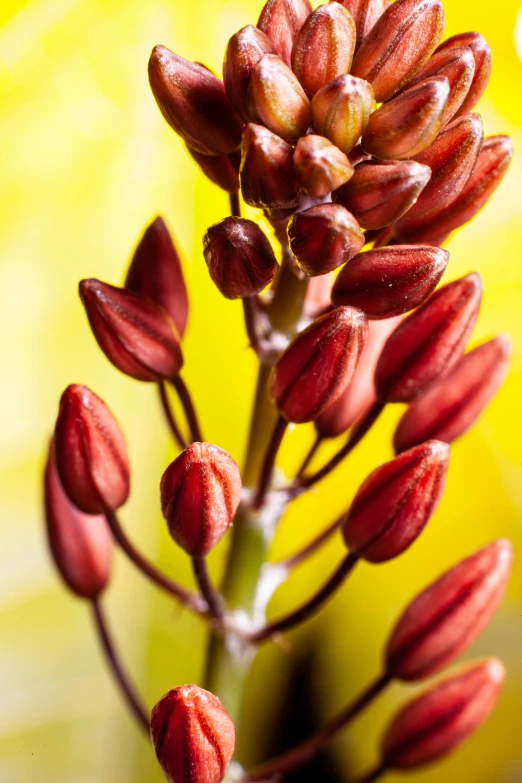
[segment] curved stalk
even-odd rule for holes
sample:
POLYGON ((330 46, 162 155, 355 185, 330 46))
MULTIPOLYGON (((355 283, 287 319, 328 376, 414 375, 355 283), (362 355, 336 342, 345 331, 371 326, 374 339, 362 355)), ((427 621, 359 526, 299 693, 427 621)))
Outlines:
POLYGON ((225 615, 222 597, 212 584, 208 570, 206 557, 193 557, 192 562, 193 570, 196 582, 200 590, 202 596, 208 605, 210 615, 216 620, 223 622, 225 615))
POLYGON ((186 448, 188 444, 187 444, 183 435, 178 426, 168 399, 165 382, 160 382, 158 385, 159 393, 162 406, 166 419, 172 434, 182 450, 186 448))
POLYGON ((171 382, 178 395, 182 406, 190 429, 191 437, 193 442, 202 442, 203 438, 197 415, 189 389, 180 375, 177 375, 171 382))

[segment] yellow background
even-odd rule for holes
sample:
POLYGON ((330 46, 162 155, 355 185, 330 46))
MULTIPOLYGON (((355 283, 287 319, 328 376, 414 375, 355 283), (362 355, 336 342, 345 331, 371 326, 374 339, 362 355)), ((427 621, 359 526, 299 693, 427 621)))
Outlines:
MULTIPOLYGON (((174 453, 151 386, 125 379, 103 358, 91 336, 76 291, 78 279, 92 275, 119 284, 133 247, 145 225, 158 213, 164 215, 184 253, 192 306, 185 349, 186 373, 203 420, 205 435, 241 459, 252 394, 255 364, 246 346, 239 303, 225 302, 211 285, 201 254, 201 236, 208 225, 226 215, 227 196, 206 182, 160 115, 147 86, 146 65, 151 46, 161 42, 189 59, 202 59, 218 71, 225 42, 236 29, 258 18, 259 0, 38 0, 26 3, 4 0, 0 12, 0 151, 1 445, 1 607, 0 780, 12 783, 153 783, 162 780, 148 747, 126 715, 104 667, 90 629, 88 608, 63 592, 46 554, 41 516, 41 474, 44 451, 62 389, 70 382, 86 382, 113 407, 127 433, 133 470, 133 494, 122 518, 136 540, 181 580, 191 580, 187 560, 170 544, 158 511, 158 477, 174 453)), ((502 187, 481 217, 452 240, 447 280, 476 269, 484 276, 485 292, 482 315, 473 340, 505 330, 513 336, 515 348, 509 381, 474 431, 454 446, 446 495, 430 527, 408 554, 383 567, 362 566, 320 618, 292 639, 296 644, 314 638, 318 663, 313 684, 322 716, 343 705, 377 671, 383 639, 404 604, 425 584, 458 559, 497 536, 509 536, 522 554, 522 459, 520 415, 522 384, 522 155, 518 155, 502 187)), ((128 664, 150 703, 175 685, 199 679, 203 633, 201 625, 155 592, 118 556, 106 605, 128 664)), ((423 782, 515 783, 522 780, 522 566, 518 562, 504 606, 469 655, 497 654, 506 662, 509 674, 503 699, 488 726, 451 759, 413 778, 423 782)), ((487 133, 509 132, 522 150, 521 62, 516 53, 515 28, 521 0, 447 0, 447 35, 470 29, 483 31, 493 48, 494 74, 481 108, 487 133)), ((371 468, 391 455, 390 438, 399 410, 391 410, 350 462, 286 517, 274 549, 282 555, 335 517, 371 468)), ((269 705, 280 696, 289 651, 277 649, 263 653, 244 719, 250 760, 261 752, 269 705)), ((361 722, 334 745, 340 770, 361 769, 375 759, 376 740, 389 714, 409 690, 396 685, 361 722)), ((272 606, 274 614, 313 589, 339 559, 342 546, 336 541, 280 591, 272 606)), ((291 433, 285 445, 286 465, 295 466, 312 433, 305 427, 291 433)), ((222 547, 212 563, 218 570, 222 547)))

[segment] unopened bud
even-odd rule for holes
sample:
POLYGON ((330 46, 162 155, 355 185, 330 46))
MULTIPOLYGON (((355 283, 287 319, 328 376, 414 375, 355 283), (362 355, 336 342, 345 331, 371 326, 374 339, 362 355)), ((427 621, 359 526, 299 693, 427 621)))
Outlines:
POLYGON ((170 690, 153 708, 151 718, 151 736, 157 758, 168 783, 221 783, 234 751, 235 739, 234 725, 219 699, 211 693, 194 685, 186 685, 170 690))
POLYGON ((424 302, 437 286, 446 268, 450 254, 442 248, 398 245, 393 247, 377 248, 360 254, 342 269, 336 280, 332 290, 332 301, 334 305, 351 305, 364 311, 369 319, 381 319, 403 314, 417 307, 424 302))
POLYGON ((266 236, 256 223, 250 220, 234 217, 228 217, 208 229, 203 239, 203 252, 211 278, 225 298, 231 299, 248 297, 258 293, 272 281, 278 267, 273 250, 266 236))
POLYGON ((453 661, 472 644, 489 622, 502 599, 511 573, 514 549, 509 541, 500 539, 478 551, 451 569, 426 589, 408 606, 393 630, 387 645, 385 656, 387 671, 391 677, 407 681, 422 679, 432 675, 453 661))
POLYGON ((287 65, 291 66, 291 56, 294 40, 312 10, 310 0, 268 0, 261 12, 257 25, 259 29, 265 33, 272 43, 277 54, 287 65))
POLYGON ((350 179, 353 174, 354 169, 346 155, 326 138, 311 134, 300 138, 294 152, 294 162, 296 179, 307 194, 314 197, 322 197, 335 190, 350 179))
POLYGON ((347 155, 353 149, 368 124, 373 106, 373 90, 369 83, 359 78, 348 75, 342 75, 327 84, 314 94, 311 105, 314 127, 321 135, 329 139, 343 152, 347 155))
POLYGON ((432 382, 449 373, 461 357, 470 334, 475 324, 481 303, 482 285, 480 277, 476 272, 444 286, 437 291, 417 310, 404 319, 387 340, 377 365, 375 379, 378 398, 384 402, 409 402, 422 393, 432 382))
POLYGON ((329 203, 314 206, 302 212, 295 213, 290 220, 288 226, 288 233, 290 248, 299 267, 309 276, 323 275, 337 268, 358 254, 365 242, 364 235, 354 217, 342 205, 329 203))
POLYGON ((269 38, 259 29, 248 24, 232 36, 228 42, 223 65, 223 76, 226 93, 230 102, 246 123, 250 120, 247 105, 247 94, 253 70, 258 61, 266 54, 274 54, 275 50, 269 38))
POLYGON ((287 141, 295 141, 306 132, 311 121, 311 112, 310 103, 299 82, 288 66, 277 55, 264 55, 253 71, 248 92, 248 102, 249 112, 253 121, 266 126, 270 130, 287 141))
POLYGON ((227 155, 205 155, 196 151, 187 146, 188 152, 198 165, 202 171, 209 180, 228 193, 236 193, 239 189, 239 179, 238 175, 239 163, 239 156, 237 152, 231 153, 227 155))
POLYGON ((367 320, 362 312, 347 307, 341 307, 319 318, 295 338, 280 358, 273 369, 269 384, 270 395, 282 415, 289 421, 297 423, 312 421, 329 405, 341 395, 352 379, 358 359, 367 339, 367 320))
POLYGON ((412 87, 379 108, 371 116, 367 127, 362 136, 362 146, 365 151, 382 159, 406 160, 420 154, 435 141, 441 129, 450 89, 448 80, 444 77, 434 77, 412 87))
POLYGON ((489 82, 492 68, 492 59, 491 50, 485 39, 481 34, 474 32, 469 32, 456 35, 442 43, 438 48, 437 52, 453 48, 467 47, 471 50, 475 63, 473 79, 470 87, 465 98, 458 111, 458 116, 462 116, 472 111, 482 96, 489 82))
POLYGON ((206 154, 222 154, 231 152, 239 147, 241 136, 241 124, 226 95, 223 84, 213 73, 203 66, 186 60, 173 53, 164 46, 157 46, 153 49, 149 62, 149 79, 152 92, 165 119, 193 150, 206 154))
POLYGON ((357 219, 363 228, 374 230, 389 226, 405 214, 415 202, 431 177, 431 171, 428 166, 412 161, 384 162, 366 161, 355 166, 353 177, 349 181, 333 194, 333 199, 347 208, 357 219))
POLYGON ((292 68, 308 96, 312 97, 317 91, 337 77, 349 72, 354 53, 356 34, 355 25, 352 15, 340 4, 335 2, 321 5, 309 15, 294 42, 292 53, 292 68))
POLYGON ((288 209, 298 205, 299 191, 294 178, 293 148, 289 143, 262 126, 250 123, 245 128, 243 132, 240 175, 242 195, 245 202, 252 206, 268 209, 288 209))
POLYGON ((384 102, 390 98, 412 79, 417 71, 429 58, 436 48, 442 36, 444 25, 444 12, 441 0, 396 0, 382 15, 362 43, 355 56, 352 67, 352 74, 364 79, 372 84, 377 102, 384 102))
POLYGON ((116 420, 104 402, 85 386, 71 384, 64 392, 61 398, 54 436, 56 463, 62 486, 72 503, 87 514, 101 514, 109 510, 115 510, 125 503, 129 495, 130 481, 128 458, 124 437, 116 420))
POLYGON ((92 331, 101 349, 109 360, 123 373, 138 380, 155 382, 176 377, 183 363, 179 335, 172 318, 163 307, 128 290, 118 288, 95 279, 87 279, 80 282, 79 287, 80 297, 84 304, 92 331))
POLYGON ((125 288, 152 300, 163 307, 169 314, 173 320, 180 335, 184 334, 188 316, 188 297, 179 256, 164 220, 158 216, 146 229, 135 251, 127 273, 125 288))
POLYGON ((386 8, 388 4, 383 0, 337 0, 352 14, 356 27, 357 48, 364 39, 366 37, 386 8))

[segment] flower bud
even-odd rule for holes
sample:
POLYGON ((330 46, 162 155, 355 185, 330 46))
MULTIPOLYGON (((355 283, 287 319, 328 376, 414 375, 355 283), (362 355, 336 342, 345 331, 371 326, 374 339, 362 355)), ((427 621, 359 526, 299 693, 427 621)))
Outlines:
POLYGON ((492 61, 491 50, 483 36, 475 32, 469 32, 456 35, 442 43, 437 50, 438 52, 453 48, 467 47, 471 50, 475 63, 474 73, 471 85, 463 102, 458 111, 457 116, 462 116, 471 112, 482 96, 488 84, 491 75, 492 65, 492 61))
MULTIPOLYGON (((146 229, 135 251, 127 273, 125 288, 153 301, 162 306, 169 314, 173 320, 180 335, 184 334, 188 316, 188 298, 179 255, 174 245, 165 222, 161 217, 157 217, 146 229)), ((219 160, 218 156, 211 160, 219 160)))
POLYGON ((179 336, 173 320, 163 307, 130 291, 113 286, 94 279, 81 280, 79 287, 80 297, 84 304, 92 331, 101 349, 109 360, 123 373, 138 380, 156 382, 160 380, 174 378, 178 373, 183 363, 179 336))
POLYGON ((359 164, 355 167, 353 176, 349 181, 333 194, 333 199, 352 212, 363 228, 374 230, 389 226, 405 214, 415 202, 431 177, 431 171, 428 167, 414 161, 384 162, 367 161, 359 164))
POLYGON ((337 0, 352 14, 356 27, 357 48, 368 34, 384 11, 386 7, 384 0, 337 0))
POLYGON ((441 0, 396 0, 382 15, 362 43, 355 56, 352 67, 352 74, 370 82, 374 90, 375 98, 378 102, 386 101, 407 84, 419 69, 429 58, 436 48, 442 36, 444 25, 444 12, 441 0))
POLYGON ((488 623, 502 600, 511 572, 513 556, 512 544, 508 541, 500 539, 475 553, 448 571, 419 595, 407 608, 396 625, 388 642, 385 656, 387 671, 391 677, 407 681, 422 679, 431 676, 454 660, 473 643, 488 623))
POLYGON ((383 761, 386 768, 398 770, 413 769, 439 759, 456 749, 460 745, 484 723, 496 705, 505 676, 505 671, 501 662, 496 659, 490 659, 484 662, 472 664, 458 674, 445 679, 415 698, 402 708, 392 721, 383 739, 382 748, 383 761))
POLYGON ((153 708, 151 718, 151 736, 157 758, 168 783, 221 783, 234 751, 235 739, 234 725, 218 698, 211 693, 194 685, 186 685, 170 690, 153 708))
POLYGON ((288 225, 288 233, 290 248, 299 267, 309 276, 323 275, 337 268, 351 259, 362 249, 365 241, 364 235, 353 217, 345 208, 338 204, 327 203, 314 206, 302 212, 295 213, 291 218, 288 225))
POLYGON ((295 175, 298 182, 307 194, 314 197, 323 197, 349 180, 354 170, 347 156, 328 140, 320 136, 311 134, 300 138, 294 152, 294 159, 295 175))
POLYGON ((237 152, 231 153, 227 155, 204 155, 194 150, 187 146, 188 152, 198 165, 202 171, 209 180, 228 193, 236 193, 239 189, 239 180, 238 175, 239 161, 237 152))
POLYGON ((230 102, 246 123, 250 120, 247 105, 247 93, 253 71, 258 61, 266 54, 274 54, 275 50, 269 38, 259 29, 248 24, 232 36, 229 41, 225 53, 223 67, 223 76, 225 91, 230 102))
POLYGON ((61 397, 54 438, 56 465, 64 491, 74 505, 87 514, 102 514, 109 510, 116 510, 126 502, 130 488, 129 465, 124 436, 115 418, 104 402, 84 385, 69 385, 61 397))
POLYGON ((204 154, 222 154, 231 152, 239 147, 241 136, 241 123, 229 102, 222 82, 210 71, 202 65, 190 62, 173 53, 164 46, 157 46, 153 49, 149 62, 149 79, 152 92, 165 119, 192 149, 204 154))
POLYGON ((393 247, 377 248, 360 254, 342 269, 336 280, 332 290, 332 301, 335 306, 350 305, 363 310, 369 319, 382 319, 402 314, 422 304, 437 286, 446 268, 449 258, 449 253, 442 249, 431 247, 398 245, 393 247))
POLYGON ((350 152, 359 140, 369 121, 373 106, 373 91, 371 85, 363 80, 349 75, 341 75, 323 87, 315 93, 311 104, 314 127, 319 133, 332 141, 340 150, 346 154, 350 152))
POLYGON ((299 190, 294 178, 293 148, 290 144, 262 126, 251 123, 245 127, 243 132, 240 176, 243 199, 248 205, 268 209, 288 209, 297 205, 299 197, 299 190))
POLYGON ((410 88, 376 110, 371 116, 367 127, 362 136, 362 146, 365 151, 379 158, 403 160, 416 156, 432 144, 437 137, 442 126, 450 89, 448 80, 444 77, 434 77, 410 88))
POLYGON ((272 43, 277 54, 287 65, 291 66, 291 56, 294 39, 312 10, 310 0, 268 0, 261 12, 257 25, 259 29, 265 33, 272 43))
POLYGON ((354 53, 356 33, 353 17, 341 4, 335 2, 321 5, 309 15, 294 42, 292 53, 292 68, 308 96, 312 97, 317 91, 337 77, 349 72, 354 53))
POLYGON ((396 452, 400 452, 428 438, 436 438, 449 444, 468 430, 480 415, 497 392, 504 380, 507 372, 511 347, 509 337, 502 335, 479 346, 464 356, 447 377, 436 382, 416 401, 407 410, 399 422, 394 438, 394 445, 396 452))
POLYGON ((343 523, 343 538, 351 552, 372 563, 384 562, 398 556, 411 546, 424 529, 438 505, 442 496, 449 459, 449 446, 433 439, 410 450, 374 470, 359 489, 343 523))
POLYGON ((384 402, 409 402, 419 395, 434 381, 447 374, 460 359, 477 318, 481 302, 482 286, 480 277, 476 272, 450 283, 437 290, 420 308, 404 319, 387 340, 377 365, 375 379, 378 398, 384 402))
POLYGON ((364 314, 352 308, 340 307, 319 318, 293 340, 273 368, 269 384, 269 391, 274 403, 287 421, 301 423, 314 420, 326 407, 340 396, 351 380, 360 354, 366 342, 368 327, 364 314))
POLYGON ((271 131, 287 141, 295 141, 306 132, 311 121, 311 110, 309 101, 299 82, 288 66, 276 55, 264 55, 254 68, 248 90, 248 102, 249 112, 253 121, 266 126, 271 131))
POLYGON ((193 557, 202 557, 208 554, 226 533, 233 520, 240 499, 241 483, 239 469, 235 461, 226 452, 214 445, 195 442, 183 451, 168 467, 163 474, 160 486, 162 512, 174 541, 186 552, 193 557))
POLYGON ((250 220, 234 217, 228 217, 208 229, 203 239, 203 253, 212 279, 224 297, 231 299, 248 297, 258 293, 272 281, 278 267, 273 250, 267 238, 257 224, 250 220))
POLYGON ((85 514, 73 505, 63 490, 56 467, 53 445, 51 446, 45 471, 44 484, 45 512, 47 535, 50 548, 55 564, 63 579, 72 592, 83 598, 94 598, 102 592, 109 582, 112 556, 112 537, 104 516, 85 514))

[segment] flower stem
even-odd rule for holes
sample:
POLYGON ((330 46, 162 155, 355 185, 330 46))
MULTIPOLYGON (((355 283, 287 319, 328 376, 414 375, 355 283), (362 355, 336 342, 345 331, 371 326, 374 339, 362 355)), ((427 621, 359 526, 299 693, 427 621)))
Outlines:
POLYGON ((240 203, 239 192, 229 193, 230 212, 231 216, 236 217, 241 217, 241 210, 240 203))
POLYGON ((188 445, 176 422, 174 415, 167 396, 166 386, 164 382, 160 382, 158 386, 161 403, 166 418, 170 429, 181 449, 185 449, 188 445))
POLYGON ((388 771, 386 766, 383 763, 368 772, 367 774, 357 780, 356 783, 373 783, 379 779, 388 771))
POLYGON ((202 442, 203 438, 199 424, 198 418, 196 412, 191 395, 187 386, 179 374, 171 382, 178 395, 186 417, 191 434, 192 442, 202 442))
POLYGON ((289 423, 279 414, 273 429, 272 435, 267 447, 261 470, 259 483, 253 502, 253 507, 257 509, 261 508, 265 499, 270 486, 274 469, 276 457, 289 423))
POLYGON ((320 549, 340 528, 346 515, 345 513, 326 528, 317 536, 304 547, 292 555, 280 560, 273 564, 276 568, 282 568, 289 572, 294 568, 306 560, 320 549))
POLYGON ((211 615, 214 619, 222 621, 225 617, 222 597, 212 584, 208 570, 206 557, 193 557, 192 561, 194 576, 200 590, 201 594, 207 603, 211 615))
POLYGON ((323 441, 323 436, 317 433, 316 437, 311 447, 305 457, 296 474, 296 478, 301 478, 304 474, 309 465, 323 441))

